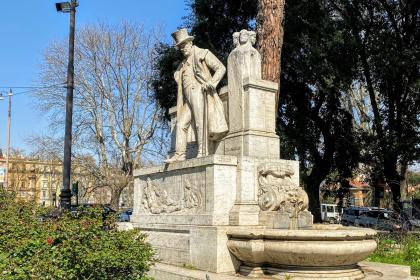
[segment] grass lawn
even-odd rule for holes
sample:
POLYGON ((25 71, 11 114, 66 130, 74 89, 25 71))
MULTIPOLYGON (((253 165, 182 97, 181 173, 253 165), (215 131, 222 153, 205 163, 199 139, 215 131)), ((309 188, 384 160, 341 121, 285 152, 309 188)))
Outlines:
POLYGON ((390 233, 384 234, 382 233, 378 235, 378 247, 374 253, 367 259, 369 261, 410 266, 412 276, 420 276, 420 232, 411 232, 409 233, 390 233))

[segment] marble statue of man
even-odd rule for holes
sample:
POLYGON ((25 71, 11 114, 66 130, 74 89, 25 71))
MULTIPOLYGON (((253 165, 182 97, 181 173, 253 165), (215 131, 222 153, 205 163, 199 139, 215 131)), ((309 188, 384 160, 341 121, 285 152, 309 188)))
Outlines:
POLYGON ((196 137, 198 149, 197 157, 208 156, 209 141, 215 141, 219 140, 227 133, 228 129, 224 113, 223 104, 217 93, 216 88, 226 71, 225 67, 209 50, 199 48, 193 45, 193 37, 189 35, 186 29, 180 29, 173 33, 172 36, 176 43, 176 47, 181 50, 184 58, 175 72, 174 76, 178 86, 177 101, 176 137, 175 154, 164 162, 168 163, 185 160, 186 156, 186 152, 188 129, 193 128, 196 137))

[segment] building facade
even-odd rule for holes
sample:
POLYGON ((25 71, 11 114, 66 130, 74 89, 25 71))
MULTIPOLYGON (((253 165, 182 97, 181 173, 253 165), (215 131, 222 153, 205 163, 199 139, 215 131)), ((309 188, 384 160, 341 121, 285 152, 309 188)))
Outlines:
MULTIPOLYGON (((15 192, 18 200, 31 201, 44 206, 58 206, 60 198, 60 191, 62 187, 62 163, 58 161, 44 161, 37 159, 31 159, 20 157, 9 158, 9 167, 7 179, 8 183, 6 185, 6 159, 0 155, 0 187, 5 187, 9 190, 15 192)), ((92 191, 93 180, 88 174, 84 174, 82 170, 75 165, 73 169, 72 180, 73 183, 78 183, 78 193, 72 197, 72 204, 87 204, 108 204, 111 198, 111 193, 107 188, 103 188, 92 191)))

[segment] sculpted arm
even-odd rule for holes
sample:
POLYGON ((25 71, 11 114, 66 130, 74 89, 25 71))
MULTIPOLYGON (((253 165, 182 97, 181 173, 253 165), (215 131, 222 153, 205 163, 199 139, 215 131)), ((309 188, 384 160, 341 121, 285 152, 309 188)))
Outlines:
POLYGON ((180 67, 178 67, 176 71, 174 73, 174 78, 177 84, 179 84, 179 79, 180 67))
POLYGON ((216 88, 218 84, 225 74, 226 72, 226 68, 218 58, 213 54, 209 51, 208 51, 204 59, 207 65, 214 73, 211 80, 208 83, 212 85, 215 89, 216 88))

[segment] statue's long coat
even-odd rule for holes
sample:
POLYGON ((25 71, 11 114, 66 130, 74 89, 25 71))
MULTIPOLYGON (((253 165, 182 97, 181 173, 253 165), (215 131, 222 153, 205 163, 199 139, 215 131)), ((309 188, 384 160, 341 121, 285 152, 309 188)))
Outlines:
MULTIPOLYGON (((192 51, 193 61, 192 65, 194 74, 197 81, 201 84, 206 82, 211 83, 215 88, 225 74, 226 70, 225 66, 207 49, 203 49, 193 46, 192 51), (215 72, 212 77, 210 69, 215 72)), ((206 106, 207 110, 207 125, 208 138, 213 141, 219 140, 227 133, 228 129, 224 113, 223 103, 218 95, 216 90, 207 91, 207 102, 206 106)), ((174 77, 178 84, 177 101, 177 114, 183 111, 183 106, 187 106, 183 95, 182 74, 181 67, 182 69, 182 62, 175 72, 174 77)))

